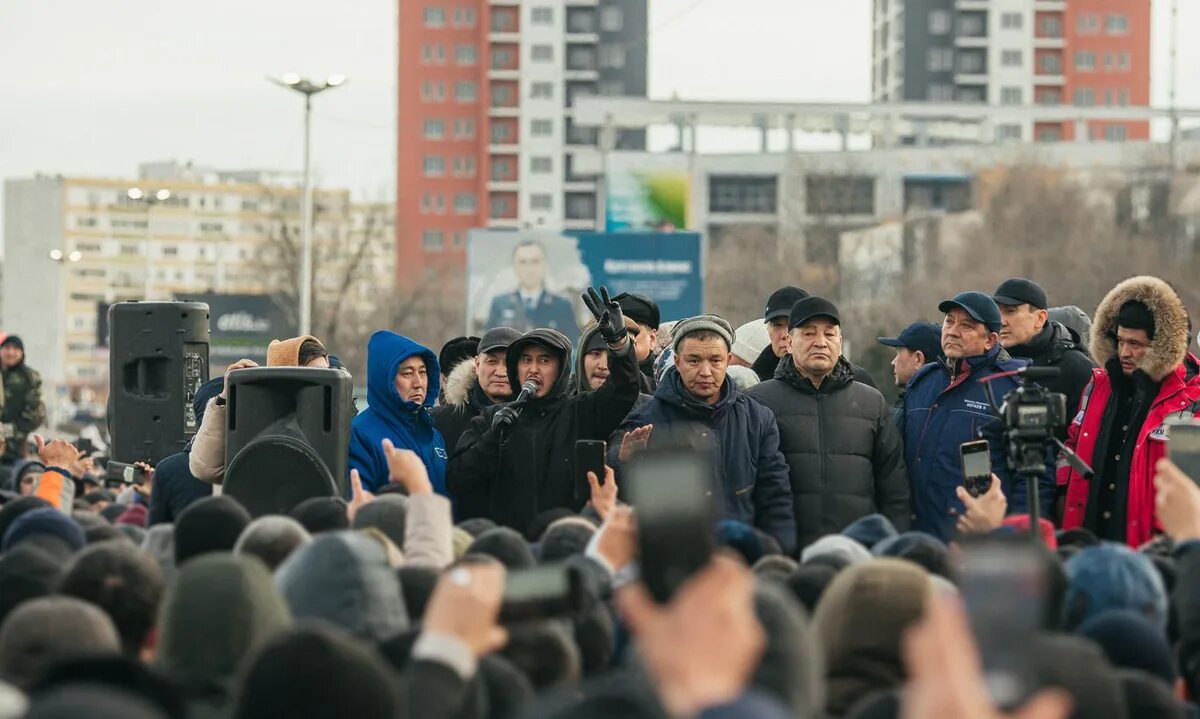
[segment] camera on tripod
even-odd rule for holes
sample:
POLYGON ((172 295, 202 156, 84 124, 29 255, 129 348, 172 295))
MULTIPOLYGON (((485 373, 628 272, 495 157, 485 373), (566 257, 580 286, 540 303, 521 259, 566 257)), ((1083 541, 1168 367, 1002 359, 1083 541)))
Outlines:
POLYGON ((1000 412, 1004 427, 1004 435, 1007 440, 1007 461, 1009 469, 1020 474, 1036 473, 1040 475, 1045 472, 1046 445, 1056 442, 1057 433, 1067 425, 1065 394, 1051 392, 1035 382, 1057 377, 1060 371, 1057 367, 1027 367, 1016 375, 1018 386, 1004 397, 1000 412))

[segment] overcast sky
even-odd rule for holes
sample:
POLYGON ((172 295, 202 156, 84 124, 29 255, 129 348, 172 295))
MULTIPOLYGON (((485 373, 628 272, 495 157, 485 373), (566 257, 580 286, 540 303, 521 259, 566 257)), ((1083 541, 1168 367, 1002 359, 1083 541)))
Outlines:
MULTIPOLYGON (((181 159, 224 168, 250 167, 300 169, 302 146, 302 98, 268 83, 264 75, 292 70, 316 77, 340 71, 350 77, 348 85, 315 98, 314 167, 322 183, 347 188, 365 200, 391 197, 394 159, 395 0, 207 0, 203 2, 150 2, 139 0, 0 0, 0 177, 24 177, 37 172, 130 178, 141 160, 181 159)), ((866 101, 870 93, 870 0, 650 0, 650 95, 691 99, 837 100, 866 101)), ((1191 42, 1200 30, 1200 0, 1181 0, 1180 105, 1200 107, 1200 44, 1191 42)), ((1169 2, 1155 0, 1154 46, 1154 104, 1166 104, 1169 2)))

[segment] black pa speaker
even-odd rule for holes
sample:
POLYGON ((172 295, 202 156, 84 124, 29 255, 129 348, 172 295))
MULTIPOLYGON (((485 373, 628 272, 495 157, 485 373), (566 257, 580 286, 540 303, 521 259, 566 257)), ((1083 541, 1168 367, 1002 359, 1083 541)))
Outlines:
POLYGON ((209 379, 209 308, 205 303, 183 302, 134 302, 115 303, 109 307, 110 388, 108 421, 111 437, 111 459, 122 462, 148 461, 153 464, 182 449, 199 428, 192 405, 197 389, 209 379))
POLYGON ((285 514, 300 502, 313 497, 348 495, 346 475, 350 426, 354 413, 351 377, 342 370, 284 367, 237 370, 229 375, 226 446, 226 464, 223 493, 237 500, 255 517, 267 514, 285 514))

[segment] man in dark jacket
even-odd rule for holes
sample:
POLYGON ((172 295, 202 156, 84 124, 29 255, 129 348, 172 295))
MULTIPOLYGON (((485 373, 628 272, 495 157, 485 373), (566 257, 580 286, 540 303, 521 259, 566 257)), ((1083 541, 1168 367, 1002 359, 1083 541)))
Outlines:
POLYGON ((430 410, 430 415, 443 437, 447 452, 452 454, 468 423, 485 408, 494 404, 509 402, 512 398, 511 386, 508 380, 505 357, 508 347, 522 336, 514 328, 500 327, 487 330, 479 343, 478 352, 474 357, 462 360, 455 366, 445 369, 449 372, 443 394, 444 403, 430 410))
MULTIPOLYGON (((1048 304, 1045 292, 1038 284, 1023 278, 1013 278, 1004 281, 993 296, 1001 311, 1002 325, 999 342, 1013 358, 1030 360, 1034 367, 1059 367, 1060 375, 1056 378, 1044 380, 1039 383, 1049 391, 1066 395, 1067 419, 1073 418, 1077 412, 1082 392, 1091 379, 1094 365, 1065 326, 1048 320, 1048 304)), ((1060 440, 1066 440, 1067 433, 1065 425, 1057 435, 1060 440)))
POLYGON ((665 433, 669 436, 684 426, 699 426, 701 438, 711 436, 717 460, 715 474, 720 485, 718 512, 722 518, 737 520, 756 527, 776 538, 788 554, 796 549, 796 527, 792 495, 788 479, 788 467, 779 448, 779 431, 773 411, 740 392, 726 377, 733 335, 730 324, 716 315, 703 315, 680 321, 673 330, 674 366, 667 370, 651 402, 629 416, 614 435, 609 448, 609 465, 619 466, 619 449, 625 433, 653 424, 650 447, 665 433))
POLYGON ((910 521, 909 485, 904 465, 902 441, 883 397, 878 391, 854 381, 849 363, 841 355, 842 335, 837 307, 824 298, 811 296, 796 303, 791 312, 791 361, 780 363, 774 378, 753 388, 747 393, 775 412, 779 430, 779 445, 788 465, 797 529, 797 547, 801 549, 825 534, 836 533, 863 516, 882 512, 901 531, 906 531, 910 521))
MULTIPOLYGON (((589 321, 583 328, 576 347, 576 359, 574 371, 574 392, 583 393, 599 390, 606 382, 611 375, 610 365, 613 363, 608 346, 599 331, 599 327, 595 321, 589 321)), ((626 326, 631 338, 631 343, 636 347, 642 329, 639 324, 626 317, 626 326)), ((642 392, 632 408, 637 409, 651 400, 651 395, 642 392)), ((644 383, 639 384, 644 387, 644 383)))
MULTIPOLYGON (((151 491, 147 526, 163 523, 173 523, 186 508, 194 502, 212 495, 213 484, 197 479, 190 470, 189 460, 192 444, 189 440, 183 451, 163 458, 154 469, 154 479, 151 491)), ((193 400, 193 406, 198 426, 202 421, 205 410, 210 400, 219 395, 224 387, 224 376, 211 379, 199 388, 193 400)))
POLYGON ((661 319, 659 307, 654 300, 644 295, 626 292, 618 295, 614 298, 620 306, 625 317, 635 322, 639 331, 635 334, 631 332, 636 357, 642 377, 641 388, 643 393, 652 393, 657 385, 654 379, 654 366, 658 355, 654 351, 657 345, 658 333, 661 319))
POLYGON ((17 335, 9 335, 0 344, 0 374, 3 378, 4 399, 3 409, 0 413, 0 430, 7 440, 2 460, 10 464, 27 455, 28 436, 45 421, 45 407, 42 401, 40 374, 26 365, 23 342, 17 335))
MULTIPOLYGON (((989 295, 969 290, 939 304, 939 310, 946 313, 942 328, 942 347, 947 361, 928 364, 917 371, 906 388, 902 433, 905 443, 905 462, 911 481, 915 520, 914 528, 949 542, 955 536, 955 515, 965 511, 955 492, 962 483, 960 444, 982 438, 989 442, 992 472, 1000 478, 1010 513, 1025 513, 1027 504, 1026 486, 1017 482, 1007 466, 1006 440, 1002 435, 1002 422, 991 407, 982 379, 993 374, 1018 370, 1029 362, 1012 359, 998 342, 1002 322, 999 308, 989 295)), ((1050 465, 1038 491, 1042 508, 1048 512, 1055 496, 1050 465)), ((1018 385, 1013 376, 990 381, 997 403, 1018 385)))
MULTIPOLYGON (((768 299, 763 319, 768 326, 770 342, 762 351, 751 367, 764 382, 773 378, 782 359, 789 356, 791 336, 788 326, 788 320, 791 309, 798 301, 809 296, 808 292, 796 286, 786 286, 775 291, 768 299)), ((876 389, 876 382, 866 369, 851 363, 855 380, 876 389)))
POLYGON ((941 348, 941 327, 931 322, 916 322, 909 325, 895 338, 878 338, 879 344, 895 348, 895 356, 891 362, 896 386, 901 390, 891 410, 894 421, 899 425, 902 418, 905 389, 909 380, 925 363, 945 361, 941 348))
POLYGON ((533 330, 508 347, 507 374, 514 395, 531 379, 539 388, 528 400, 487 407, 468 424, 450 461, 446 481, 460 518, 485 517, 523 533, 536 516, 557 506, 579 511, 589 499, 589 487, 578 482, 574 468, 574 445, 578 439, 605 440, 628 413, 638 396, 638 372, 623 315, 616 302, 589 289, 588 302, 610 351, 610 378, 595 392, 572 393, 571 341, 559 331, 548 329, 533 330))

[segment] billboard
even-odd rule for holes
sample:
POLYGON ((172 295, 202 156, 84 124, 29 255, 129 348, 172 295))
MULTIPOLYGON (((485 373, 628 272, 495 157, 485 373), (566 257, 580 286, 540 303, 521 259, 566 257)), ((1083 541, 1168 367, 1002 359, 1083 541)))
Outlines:
POLYGON ((240 359, 249 358, 265 366, 267 346, 272 339, 284 339, 296 336, 298 327, 276 297, 270 295, 254 294, 199 293, 180 296, 176 300, 208 303, 210 310, 210 368, 222 368, 240 359))
POLYGON ((605 229, 610 232, 670 230, 690 227, 690 208, 691 174, 682 160, 671 156, 650 159, 640 153, 637 159, 626 158, 619 154, 613 154, 608 157, 605 175, 605 229))
POLYGON ((467 279, 467 302, 468 334, 479 335, 490 327, 509 326, 524 332, 541 326, 557 329, 575 341, 582 325, 591 318, 579 295, 588 286, 606 285, 612 293, 633 292, 647 295, 659 303, 663 322, 701 314, 704 306, 701 237, 696 233, 683 232, 561 233, 515 231, 474 230, 468 234, 467 279))

